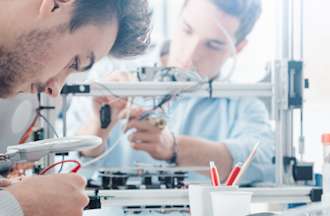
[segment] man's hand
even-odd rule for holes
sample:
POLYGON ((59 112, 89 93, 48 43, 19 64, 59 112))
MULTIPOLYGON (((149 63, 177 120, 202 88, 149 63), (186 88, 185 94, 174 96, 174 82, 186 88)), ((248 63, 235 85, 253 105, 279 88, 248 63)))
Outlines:
POLYGON ((14 184, 21 182, 25 179, 27 178, 23 176, 21 176, 19 177, 4 178, 0 178, 0 187, 5 188, 3 187, 7 187, 14 184))
POLYGON ((153 125, 149 122, 145 120, 139 120, 140 116, 143 114, 143 110, 139 109, 131 111, 131 117, 126 130, 134 128, 138 130, 129 137, 129 141, 131 142, 131 146, 136 150, 144 151, 150 154, 154 159, 161 160, 170 160, 174 153, 174 138, 171 133, 167 127, 165 129, 161 129, 153 125))
POLYGON ((34 163, 19 163, 21 164, 16 164, 13 168, 9 175, 7 176, 10 178, 16 178, 21 176, 25 176, 25 172, 28 170, 29 170, 33 169, 34 165, 34 163))
MULTIPOLYGON (((88 157, 96 157, 103 153, 106 149, 106 143, 113 127, 117 124, 119 120, 121 120, 122 113, 124 113, 127 105, 127 100, 122 98, 118 98, 114 96, 107 97, 97 97, 93 99, 93 107, 94 113, 91 118, 86 125, 86 126, 80 129, 79 135, 93 135, 98 136, 102 138, 104 142, 99 146, 95 148, 82 151, 81 150, 81 154, 88 157), (101 128, 100 117, 100 110, 103 105, 110 105, 111 109, 111 122, 106 129, 101 128)), ((105 78, 105 80, 114 82, 115 81, 121 82, 126 81, 132 80, 132 77, 128 73, 124 73, 116 72, 117 73, 112 73, 109 77, 105 78)))
POLYGON ((12 183, 13 182, 9 179, 4 178, 0 178, 0 186, 1 188, 10 186, 12 183))
POLYGON ((87 182, 80 176, 73 174, 59 174, 61 175, 37 176, 27 178, 21 182, 12 185, 4 189, 15 195, 14 196, 20 204, 23 210, 25 216, 45 216, 43 215, 54 216, 62 215, 71 216, 79 216, 83 214, 84 207, 88 204, 89 200, 84 191, 87 182))
MULTIPOLYGON (((107 129, 105 129, 109 132, 110 132, 114 125, 120 120, 119 115, 126 107, 127 105, 127 100, 123 98, 119 98, 114 96, 110 96, 106 97, 95 97, 93 100, 93 104, 94 116, 97 122, 97 128, 101 130, 99 120, 100 122, 100 110, 103 105, 110 105, 112 113, 111 114, 111 119, 112 119, 111 123, 107 129)), ((117 82, 123 82, 132 80, 132 76, 127 73, 121 72, 113 72, 109 77, 105 78, 106 81, 117 82)))

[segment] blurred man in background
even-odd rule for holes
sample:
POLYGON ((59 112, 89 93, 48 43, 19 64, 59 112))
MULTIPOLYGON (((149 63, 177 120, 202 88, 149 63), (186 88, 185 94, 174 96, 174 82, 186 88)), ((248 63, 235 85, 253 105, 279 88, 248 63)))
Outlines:
MULTIPOLYGON (((226 179, 234 165, 240 162, 244 162, 256 143, 261 143, 255 159, 241 183, 246 184, 263 181, 274 181, 274 167, 271 160, 274 155, 274 138, 269 121, 268 113, 263 103, 255 98, 187 98, 174 101, 168 114, 170 118, 166 129, 158 128, 146 121, 140 121, 140 117, 146 110, 139 108, 132 111, 128 128, 138 130, 129 137, 130 146, 124 142, 107 158, 102 161, 101 166, 131 166, 136 162, 156 164, 161 163, 174 163, 178 166, 208 166, 209 161, 215 161, 220 171, 222 180, 226 179)), ((252 30, 261 13, 261 2, 257 0, 186 0, 171 42, 167 66, 173 66, 185 70, 196 70, 201 75, 210 79, 220 78, 224 76, 221 72, 224 65, 236 53, 240 53, 248 43, 247 37, 252 30)), ((79 126, 78 134, 96 134, 107 140, 98 148, 82 152, 83 157, 97 157, 117 141, 123 134, 122 125, 118 123, 118 113, 125 112, 126 101, 109 97, 94 99, 94 113, 87 117, 85 112, 81 112, 78 105, 73 110, 71 123, 79 126), (101 129, 99 121, 99 107, 105 104, 110 104, 113 112, 113 121, 107 129, 101 129)), ((127 77, 116 74, 112 79, 126 81, 127 77)))

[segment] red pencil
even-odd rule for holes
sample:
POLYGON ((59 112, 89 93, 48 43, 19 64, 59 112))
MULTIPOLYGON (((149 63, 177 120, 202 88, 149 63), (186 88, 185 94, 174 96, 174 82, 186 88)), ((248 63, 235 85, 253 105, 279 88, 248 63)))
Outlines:
POLYGON ((232 186, 235 181, 241 170, 242 165, 243 165, 242 163, 238 163, 232 170, 226 182, 226 186, 232 186))
POLYGON ((218 170, 213 161, 210 161, 210 174, 213 187, 217 187, 220 186, 220 179, 218 170))

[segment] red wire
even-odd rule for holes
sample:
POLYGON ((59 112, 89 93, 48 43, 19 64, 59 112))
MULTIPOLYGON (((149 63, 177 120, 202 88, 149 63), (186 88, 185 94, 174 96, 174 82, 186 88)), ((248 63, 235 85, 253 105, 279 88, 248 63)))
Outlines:
POLYGON ((40 175, 44 175, 50 170, 59 165, 67 163, 73 163, 77 164, 72 170, 71 168, 71 173, 76 173, 80 170, 81 166, 80 162, 76 160, 64 160, 59 162, 58 162, 50 165, 40 172, 40 175))
POLYGON ((19 139, 19 144, 23 144, 27 142, 27 141, 31 135, 33 131, 33 129, 36 124, 39 117, 37 114, 32 122, 29 127, 22 136, 20 140, 19 139))

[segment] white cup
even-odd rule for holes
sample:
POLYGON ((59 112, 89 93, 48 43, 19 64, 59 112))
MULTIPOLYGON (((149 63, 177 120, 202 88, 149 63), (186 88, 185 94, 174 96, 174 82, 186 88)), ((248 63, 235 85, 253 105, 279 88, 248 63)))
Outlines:
POLYGON ((229 187, 223 186, 216 188, 213 187, 208 185, 197 185, 191 184, 193 185, 189 185, 189 200, 190 210, 191 216, 213 216, 212 207, 211 192, 218 192, 233 191, 237 191, 238 187, 229 187))
POLYGON ((212 207, 213 215, 216 216, 245 216, 251 213, 251 207, 252 193, 250 192, 228 191, 218 191, 216 192, 211 192, 212 207))

